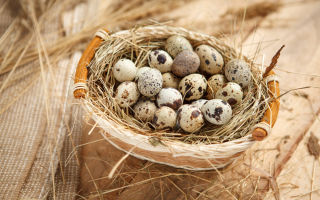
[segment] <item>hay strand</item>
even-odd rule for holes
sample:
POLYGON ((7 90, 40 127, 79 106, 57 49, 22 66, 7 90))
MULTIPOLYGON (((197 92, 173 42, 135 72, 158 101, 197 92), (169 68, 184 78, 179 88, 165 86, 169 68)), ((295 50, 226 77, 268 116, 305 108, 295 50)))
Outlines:
POLYGON ((280 53, 285 46, 286 45, 282 45, 281 47, 276 53, 273 57, 271 62, 270 64, 266 69, 263 75, 264 79, 270 71, 274 69, 273 68, 276 66, 279 56, 280 58, 280 53))

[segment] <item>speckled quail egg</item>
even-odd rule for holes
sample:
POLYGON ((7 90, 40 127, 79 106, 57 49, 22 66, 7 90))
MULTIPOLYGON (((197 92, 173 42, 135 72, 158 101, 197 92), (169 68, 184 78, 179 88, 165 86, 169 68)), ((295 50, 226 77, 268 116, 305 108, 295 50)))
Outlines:
POLYGON ((243 94, 241 87, 236 83, 232 82, 228 82, 228 83, 218 90, 215 97, 217 99, 221 99, 228 102, 231 106, 234 106, 242 102, 243 94))
POLYGON ((215 97, 216 92, 227 83, 227 81, 223 74, 217 74, 210 77, 207 82, 207 99, 214 99, 215 97))
POLYGON ((137 69, 135 65, 131 60, 127 59, 119 59, 115 64, 113 68, 113 74, 116 80, 120 82, 128 81, 132 81, 136 76, 137 69))
POLYGON ((220 73, 222 70, 224 63, 223 57, 222 56, 217 50, 210 46, 206 45, 201 45, 196 48, 196 52, 198 55, 200 59, 200 70, 212 75, 215 74, 220 73))
POLYGON ((115 95, 115 99, 119 106, 123 108, 128 107, 132 105, 138 101, 140 94, 136 83, 134 82, 127 81, 122 83, 117 87, 115 95))
POLYGON ((206 120, 211 123, 217 125, 222 125, 228 123, 232 116, 232 109, 230 105, 227 102, 220 99, 212 99, 207 102, 202 106, 201 110, 206 120))
POLYGON ((154 123, 156 129, 160 129, 173 128, 176 124, 177 115, 175 111, 171 108, 166 106, 163 106, 156 110, 154 117, 153 123, 154 123))
POLYGON ((145 67, 141 67, 137 69, 137 71, 135 79, 137 81, 139 76, 145 71, 151 68, 147 66, 143 66, 145 67))
POLYGON ((184 50, 176 56, 173 62, 172 67, 172 73, 179 77, 184 77, 190 74, 195 73, 198 69, 200 64, 200 60, 198 56, 195 52, 187 50, 184 50))
POLYGON ((141 94, 145 96, 150 97, 154 96, 159 93, 162 87, 162 75, 160 71, 156 69, 152 68, 146 70, 138 76, 138 88, 141 94))
POLYGON ((175 110, 176 110, 182 105, 183 101, 181 93, 176 89, 172 88, 162 88, 157 97, 157 104, 159 107, 163 106, 167 106, 175 110))
POLYGON ((191 103, 191 105, 197 107, 198 109, 202 109, 200 108, 209 100, 205 99, 201 99, 197 100, 191 103))
POLYGON ((181 79, 176 76, 173 74, 169 72, 162 74, 163 82, 163 88, 167 88, 169 87, 177 89, 180 81, 181 79))
POLYGON ((184 104, 186 105, 181 106, 178 111, 178 116, 177 118, 178 126, 185 131, 189 133, 192 133, 197 131, 201 129, 201 128, 204 124, 204 118, 199 108, 195 107, 195 106, 184 104))
POLYGON ((251 73, 249 65, 245 61, 237 59, 233 59, 226 64, 225 69, 225 75, 228 80, 232 82, 238 83, 241 87, 245 87, 248 86, 251 81, 251 73))
POLYGON ((189 41, 185 38, 181 36, 177 35, 172 35, 174 36, 169 37, 166 42, 165 48, 168 53, 173 57, 174 57, 184 50, 188 50, 192 51, 193 49, 189 41))
POLYGON ((179 90, 182 94, 186 100, 196 100, 201 98, 206 90, 207 86, 207 84, 206 80, 204 76, 200 74, 190 74, 182 79, 179 84, 179 90))
POLYGON ((157 109, 157 108, 154 102, 147 100, 139 100, 137 104, 136 103, 133 109, 134 111, 134 117, 139 120, 146 122, 152 121, 154 117, 154 114, 157 109))
POLYGON ((173 60, 170 55, 166 52, 162 50, 155 50, 151 52, 150 53, 148 59, 149 66, 157 69, 161 72, 163 73, 171 71, 171 67, 173 62, 173 60))

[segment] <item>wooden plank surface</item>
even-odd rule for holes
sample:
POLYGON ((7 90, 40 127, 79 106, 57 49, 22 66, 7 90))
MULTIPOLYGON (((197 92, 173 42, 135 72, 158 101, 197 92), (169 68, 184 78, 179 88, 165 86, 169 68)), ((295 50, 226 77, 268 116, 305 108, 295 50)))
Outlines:
MULTIPOLYGON (((276 125, 273 131, 273 135, 261 144, 266 149, 278 149, 269 151, 261 151, 260 155, 262 166, 267 166, 268 162, 273 164, 271 172, 277 179, 281 199, 310 199, 309 195, 297 198, 296 195, 306 193, 311 190, 310 184, 311 176, 306 176, 313 170, 305 171, 301 170, 305 165, 307 169, 313 166, 313 162, 308 162, 313 159, 307 152, 305 141, 307 137, 304 135, 309 135, 311 126, 318 122, 320 105, 320 92, 319 88, 314 88, 297 91, 287 95, 281 98, 281 108, 279 117, 276 125), (288 163, 285 162, 290 159, 288 163), (318 119, 314 116, 317 115, 318 119)), ((249 37, 247 41, 253 40, 258 41, 275 41, 269 44, 262 45, 263 51, 266 56, 266 60, 269 60, 280 45, 285 44, 286 47, 281 56, 276 72, 280 76, 282 93, 291 89, 307 86, 320 87, 320 76, 319 60, 317 59, 320 55, 319 43, 320 29, 320 7, 319 2, 312 2, 301 4, 295 4, 287 1, 287 6, 283 7, 281 12, 276 13, 263 22, 255 34, 249 37), (271 30, 268 24, 273 23, 271 30), (289 73, 285 71, 294 72, 289 73), (312 74, 316 76, 309 76, 312 74)), ((313 129, 314 134, 320 137, 320 129, 313 129)), ((315 188, 319 187, 319 178, 314 181, 315 188)), ((314 167, 319 171, 319 161, 314 167)), ((318 194, 314 193, 314 199, 320 198, 318 194)), ((271 198, 272 194, 266 198, 271 198)))
MULTIPOLYGON (((93 142, 101 139, 97 128, 90 136, 86 135, 90 129, 89 125, 83 134, 83 143, 91 143, 83 146, 83 163, 81 175, 81 190, 82 194, 99 192, 101 197, 108 199, 211 199, 217 198, 222 199, 271 199, 279 197, 283 199, 310 199, 311 183, 312 177, 314 177, 312 199, 318 199, 320 185, 319 178, 319 159, 315 161, 314 157, 309 155, 306 144, 311 131, 320 138, 319 119, 320 91, 317 87, 310 89, 298 90, 282 97, 279 118, 270 137, 266 140, 258 143, 234 164, 219 173, 213 171, 197 173, 156 164, 140 160, 129 156, 118 169, 113 179, 108 179, 107 176, 114 165, 125 154, 119 151, 105 141, 93 142)), ((239 1, 216 1, 200 0, 202 1, 191 2, 163 16, 159 16, 159 20, 175 19, 174 24, 214 35, 220 35, 221 31, 229 33, 241 31, 240 37, 227 37, 226 39, 232 42, 238 42, 244 40, 243 51, 246 55, 253 56, 259 44, 261 48, 260 55, 256 58, 256 62, 261 63, 263 53, 265 57, 265 64, 268 64, 275 52, 284 43, 286 46, 280 58, 276 71, 280 78, 282 94, 291 89, 307 86, 320 87, 319 47, 320 25, 320 3, 316 1, 299 2, 295 1, 283 1, 277 8, 265 16, 260 14, 247 20, 243 25, 232 26, 232 16, 236 15, 234 9, 245 5, 239 1), (234 14, 228 17, 228 13, 234 14)), ((247 7, 256 3, 262 1, 249 1, 247 7)))

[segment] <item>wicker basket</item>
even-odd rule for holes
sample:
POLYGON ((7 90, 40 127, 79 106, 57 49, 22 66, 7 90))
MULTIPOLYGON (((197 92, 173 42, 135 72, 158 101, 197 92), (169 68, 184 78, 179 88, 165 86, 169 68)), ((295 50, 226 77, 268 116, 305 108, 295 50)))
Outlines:
MULTIPOLYGON (((136 157, 158 163, 169 165, 175 167, 196 170, 207 170, 221 168, 232 162, 258 140, 264 139, 270 132, 277 118, 280 101, 275 97, 269 104, 269 109, 267 109, 262 120, 253 128, 252 133, 235 140, 219 144, 189 144, 178 141, 163 141, 159 142, 156 138, 149 136, 137 133, 125 127, 123 127, 111 120, 107 120, 100 117, 102 112, 83 101, 82 105, 92 118, 103 131, 101 132, 103 137, 109 142, 117 148, 123 151, 127 152, 136 157)), ((86 93, 87 89, 86 84, 88 72, 87 67, 94 56, 96 50, 104 40, 110 40, 112 35, 125 36, 129 34, 131 30, 122 31, 109 35, 107 30, 101 29, 96 34, 94 38, 84 52, 79 62, 75 77, 75 83, 74 94, 75 98, 83 99, 87 98, 86 93)), ((166 37, 176 34, 182 35, 188 39, 199 41, 203 41, 217 48, 229 48, 232 55, 235 54, 235 50, 227 46, 222 42, 212 36, 194 32, 181 28, 165 26, 146 26, 135 29, 136 34, 143 32, 144 37, 155 37, 159 36, 166 37)), ((270 71, 265 80, 267 83, 270 96, 279 97, 279 83, 276 79, 273 71, 270 71)))

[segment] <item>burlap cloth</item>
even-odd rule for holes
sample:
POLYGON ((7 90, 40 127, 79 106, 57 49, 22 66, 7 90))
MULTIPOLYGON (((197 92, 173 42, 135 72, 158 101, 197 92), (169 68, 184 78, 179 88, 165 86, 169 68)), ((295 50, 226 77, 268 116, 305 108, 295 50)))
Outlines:
MULTIPOLYGON (((74 147, 78 145, 80 141, 81 125, 81 110, 79 106, 73 103, 72 87, 73 81, 72 77, 77 63, 81 55, 81 52, 77 52, 72 55, 58 62, 57 66, 53 66, 53 71, 45 70, 42 75, 30 76, 4 90, 1 94, 0 101, 0 110, 6 109, 0 116, 0 199, 42 199, 55 196, 58 199, 71 199, 75 197, 79 178, 79 163, 76 151, 68 158, 74 147), (15 97, 20 97, 7 109, 5 108, 15 97)), ((62 16, 62 25, 59 18, 54 24, 46 24, 49 30, 48 35, 44 34, 45 40, 56 39, 59 33, 54 34, 50 31, 62 26, 66 34, 70 34, 79 31, 84 23, 85 16, 89 16, 95 8, 91 6, 89 10, 86 4, 80 4, 75 8, 62 16)), ((14 18, 5 8, 0 15, 0 36, 4 33, 14 18)), ((26 73, 32 69, 33 65, 39 65, 39 62, 35 62, 17 69, 17 73, 26 73)), ((0 76, 0 81, 6 80, 7 74, 0 76)))

